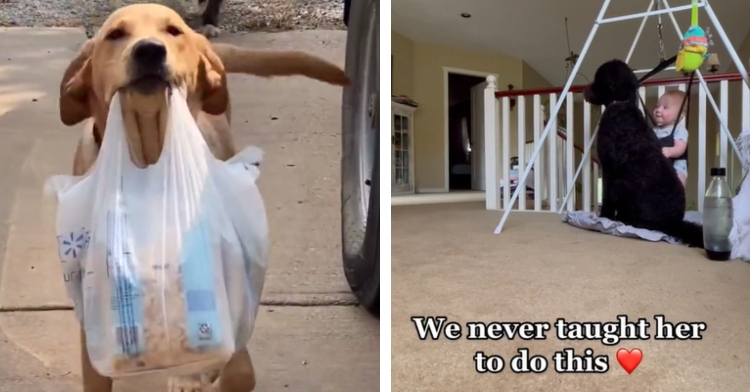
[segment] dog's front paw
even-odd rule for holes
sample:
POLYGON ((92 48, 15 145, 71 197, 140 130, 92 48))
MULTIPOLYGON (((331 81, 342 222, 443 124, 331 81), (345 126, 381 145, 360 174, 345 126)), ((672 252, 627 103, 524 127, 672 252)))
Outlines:
POLYGON ((218 377, 218 371, 216 372, 207 372, 186 376, 173 376, 168 378, 167 388, 167 392, 214 392, 215 390, 213 386, 214 382, 218 377))
POLYGON ((215 38, 219 36, 221 32, 221 29, 215 26, 210 24, 207 24, 200 27, 196 30, 198 33, 203 35, 207 38, 215 38))

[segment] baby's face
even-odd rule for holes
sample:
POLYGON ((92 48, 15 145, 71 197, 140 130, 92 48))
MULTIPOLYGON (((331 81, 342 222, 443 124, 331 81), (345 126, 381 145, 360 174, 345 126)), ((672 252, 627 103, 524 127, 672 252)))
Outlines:
POLYGON ((662 96, 658 101, 657 105, 654 111, 654 119, 659 126, 672 125, 678 120, 681 103, 679 100, 669 96, 662 96))

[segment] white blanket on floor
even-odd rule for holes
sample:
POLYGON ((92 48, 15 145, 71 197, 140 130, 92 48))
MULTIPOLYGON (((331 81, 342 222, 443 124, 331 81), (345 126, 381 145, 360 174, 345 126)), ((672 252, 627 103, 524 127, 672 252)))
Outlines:
MULTIPOLYGON (((638 238, 653 242, 664 241, 674 244, 681 243, 677 239, 662 232, 630 226, 621 222, 599 217, 595 212, 577 211, 569 211, 563 217, 562 221, 578 228, 590 230, 621 237, 638 238)), ((693 222, 702 223, 702 214, 697 211, 687 211, 684 219, 693 222)))

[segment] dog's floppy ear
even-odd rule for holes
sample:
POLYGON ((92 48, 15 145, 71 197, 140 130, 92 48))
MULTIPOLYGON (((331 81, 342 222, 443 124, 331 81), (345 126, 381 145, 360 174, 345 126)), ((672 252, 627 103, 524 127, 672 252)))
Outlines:
POLYGON ((224 66, 221 60, 213 50, 208 40, 203 36, 196 33, 196 39, 199 40, 200 56, 200 65, 198 77, 201 84, 201 92, 202 110, 210 114, 217 115, 222 114, 227 111, 229 104, 229 94, 224 66))
POLYGON ((91 65, 90 60, 94 46, 94 41, 90 39, 83 44, 77 57, 71 61, 64 73, 60 86, 59 108, 61 121, 67 126, 71 126, 91 117, 91 109, 89 105, 89 94, 91 94, 91 65))

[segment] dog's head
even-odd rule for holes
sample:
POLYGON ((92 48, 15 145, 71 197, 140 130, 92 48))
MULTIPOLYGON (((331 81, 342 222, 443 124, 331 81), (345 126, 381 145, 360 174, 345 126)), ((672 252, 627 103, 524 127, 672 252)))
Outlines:
POLYGON ((631 69, 625 62, 615 59, 602 64, 596 71, 593 82, 588 86, 584 92, 584 99, 588 102, 594 105, 608 105, 613 102, 618 101, 633 101, 636 96, 639 83, 637 78, 631 69))
MULTIPOLYGON (((147 165, 154 163, 161 151, 163 126, 159 126, 166 117, 168 108, 168 92, 171 86, 183 87, 188 95, 188 104, 194 114, 201 110, 211 114, 221 114, 227 110, 229 100, 223 64, 206 38, 192 30, 177 13, 167 7, 155 4, 135 4, 118 9, 109 16, 96 35, 82 46, 78 57, 71 62, 61 81, 59 103, 61 120, 66 125, 74 125, 90 117, 94 118, 98 132, 104 132, 109 105, 115 93, 120 92, 129 143, 139 137, 144 149, 149 145, 158 144, 155 152, 142 151, 147 165), (132 119, 137 131, 128 126, 128 118, 132 119), (141 135, 130 135, 136 131, 141 135)), ((131 152, 139 147, 130 144, 131 152)))

